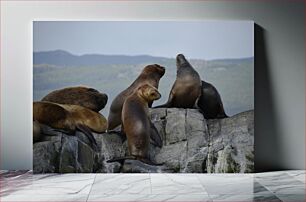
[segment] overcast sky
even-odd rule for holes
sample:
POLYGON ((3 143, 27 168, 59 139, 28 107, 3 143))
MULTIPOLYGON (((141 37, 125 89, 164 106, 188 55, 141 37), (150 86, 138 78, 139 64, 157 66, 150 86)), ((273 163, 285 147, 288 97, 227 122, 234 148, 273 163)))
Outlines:
POLYGON ((168 57, 173 58, 179 53, 185 54, 188 58, 209 59, 254 57, 254 35, 253 22, 247 21, 176 21, 169 22, 165 21, 98 21, 94 22, 80 21, 56 21, 52 22, 40 21, 34 22, 34 51, 65 50, 73 54, 81 55, 84 54, 105 54, 110 55, 114 54, 127 55, 148 55, 168 57))

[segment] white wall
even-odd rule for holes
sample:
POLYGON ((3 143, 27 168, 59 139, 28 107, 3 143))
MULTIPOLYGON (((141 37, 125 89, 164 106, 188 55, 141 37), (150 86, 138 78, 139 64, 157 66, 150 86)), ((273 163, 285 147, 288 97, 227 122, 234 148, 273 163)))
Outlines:
POLYGON ((42 1, 38 2, 24 1, 1 1, 1 148, 1 169, 32 169, 32 140, 31 136, 32 116, 32 21, 45 19, 52 20, 180 20, 231 19, 252 20, 262 28, 256 28, 255 75, 255 84, 256 88, 255 95, 255 134, 255 162, 257 170, 282 169, 305 169, 305 87, 304 83, 305 73, 305 29, 304 2, 299 0, 291 1, 243 1, 229 0, 227 1, 113 1, 73 1, 68 2, 42 1))

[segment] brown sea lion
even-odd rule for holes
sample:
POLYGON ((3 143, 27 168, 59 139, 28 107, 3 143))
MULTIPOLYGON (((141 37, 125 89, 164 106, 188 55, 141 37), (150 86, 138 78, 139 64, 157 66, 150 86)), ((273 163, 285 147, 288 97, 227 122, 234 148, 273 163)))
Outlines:
POLYGON ((159 99, 161 96, 157 89, 153 86, 148 84, 144 84, 136 89, 131 95, 127 97, 123 105, 122 114, 122 119, 124 131, 126 135, 128 143, 129 156, 110 160, 107 162, 112 162, 127 159, 136 159, 148 164, 155 164, 149 160, 149 152, 151 129, 151 121, 149 117, 149 112, 148 103, 159 99))
POLYGON ((39 123, 44 124, 53 128, 63 130, 68 132, 68 134, 73 135, 77 129, 78 130, 82 131, 89 139, 92 143, 95 148, 96 146, 96 142, 91 132, 92 131, 99 133, 105 132, 107 127, 107 122, 103 115, 81 106, 75 105, 58 104, 49 102, 33 102, 33 120, 39 123))
POLYGON ((218 92, 216 88, 211 84, 207 82, 203 81, 202 82, 202 86, 201 95, 197 103, 198 106, 201 110, 206 120, 207 119, 213 119, 226 118, 228 117, 225 112, 224 109, 220 94, 218 92))
POLYGON ((42 97, 42 101, 55 102, 53 103, 64 104, 75 105, 79 105, 92 110, 98 112, 104 108, 107 103, 108 97, 106 94, 102 93, 95 89, 86 87, 79 86, 77 87, 69 87, 53 91, 47 95, 43 98, 42 97))
MULTIPOLYGON (((110 107, 110 110, 108 118, 108 130, 112 130, 118 126, 122 123, 121 118, 122 108, 123 104, 127 97, 128 96, 132 94, 134 90, 138 88, 140 86, 145 84, 149 84, 155 87, 156 88, 158 88, 160 78, 165 74, 165 68, 157 64, 152 64, 154 65, 149 65, 145 67, 141 73, 131 85, 126 89, 116 96, 112 103, 110 107)), ((151 107, 153 102, 153 101, 148 102, 150 108, 151 107)))
POLYGON ((176 80, 175 81, 170 92, 168 100, 165 104, 154 107, 155 108, 194 108, 195 106, 196 100, 200 97, 201 91, 201 80, 199 75, 196 70, 192 67, 183 54, 178 54, 176 58, 177 74, 176 80))

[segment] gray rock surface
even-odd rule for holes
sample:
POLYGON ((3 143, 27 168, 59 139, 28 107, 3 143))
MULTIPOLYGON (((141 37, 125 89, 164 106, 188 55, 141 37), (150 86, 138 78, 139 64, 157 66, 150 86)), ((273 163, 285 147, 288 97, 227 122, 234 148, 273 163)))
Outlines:
POLYGON ((116 173, 120 172, 135 173, 164 173, 162 172, 173 173, 179 172, 186 173, 245 173, 254 171, 254 111, 247 111, 225 119, 205 120, 202 114, 196 109, 159 108, 151 110, 151 120, 163 139, 163 146, 160 148, 151 145, 150 150, 150 159, 160 165, 149 165, 136 160, 127 160, 119 162, 106 163, 110 159, 124 157, 128 155, 127 142, 119 133, 113 133, 93 134, 98 144, 98 152, 92 149, 86 136, 80 132, 76 132, 75 136, 70 136, 57 131, 53 136, 45 136, 42 142, 38 142, 34 144, 33 151, 34 173, 47 173, 58 172, 62 173, 75 172, 85 173, 89 172, 108 173, 116 173))

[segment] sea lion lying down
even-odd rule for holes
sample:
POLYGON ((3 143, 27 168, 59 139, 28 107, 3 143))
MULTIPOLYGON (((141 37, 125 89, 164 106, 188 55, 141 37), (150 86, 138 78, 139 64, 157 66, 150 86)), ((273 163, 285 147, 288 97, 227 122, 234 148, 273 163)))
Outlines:
POLYGON ((82 131, 89 139, 94 147, 97 147, 96 142, 93 136, 91 131, 98 133, 102 133, 106 131, 107 125, 107 121, 104 116, 98 113, 84 107, 76 105, 59 104, 48 102, 34 102, 33 107, 34 137, 38 137, 37 133, 40 132, 38 123, 44 124, 53 128, 56 129, 62 130, 71 135, 73 135, 77 129, 78 130, 82 131))

